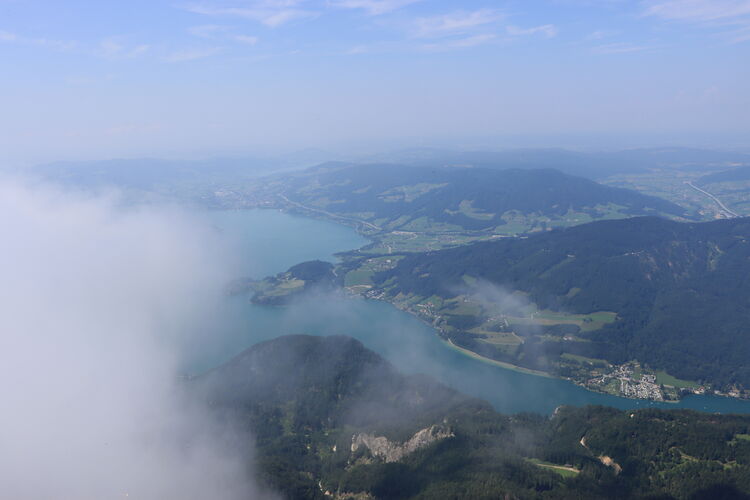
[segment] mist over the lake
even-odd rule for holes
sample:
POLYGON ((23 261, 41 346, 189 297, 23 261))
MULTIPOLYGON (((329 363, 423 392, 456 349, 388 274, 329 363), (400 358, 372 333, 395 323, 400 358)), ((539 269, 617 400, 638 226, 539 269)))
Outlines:
POLYGON ((2 497, 17 499, 88 499, 139 498, 230 499, 267 497, 254 485, 248 472, 247 449, 242 449, 243 457, 232 446, 232 430, 215 422, 201 406, 185 397, 178 372, 183 348, 193 335, 209 334, 204 329, 230 275, 227 258, 219 258, 225 250, 217 246, 208 225, 196 222, 193 215, 170 207, 123 208, 115 198, 66 193, 57 189, 3 178, 0 182, 0 266, 2 270, 0 337, 0 390, 4 407, 0 421, 0 460, 2 497))

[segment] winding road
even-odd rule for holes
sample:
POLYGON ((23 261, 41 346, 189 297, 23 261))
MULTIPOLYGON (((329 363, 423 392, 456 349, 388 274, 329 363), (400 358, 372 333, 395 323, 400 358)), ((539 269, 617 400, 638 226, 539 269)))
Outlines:
POLYGON ((721 210, 731 217, 740 217, 740 215, 730 209, 714 195, 696 186, 690 181, 684 182, 692 188, 709 197, 719 206, 721 210))
POLYGON ((378 231, 382 231, 382 228, 368 222, 354 218, 339 215, 320 209, 305 206, 297 202, 291 200, 283 194, 278 194, 283 200, 292 205, 302 209, 323 214, 330 217, 349 221, 364 225, 378 231))

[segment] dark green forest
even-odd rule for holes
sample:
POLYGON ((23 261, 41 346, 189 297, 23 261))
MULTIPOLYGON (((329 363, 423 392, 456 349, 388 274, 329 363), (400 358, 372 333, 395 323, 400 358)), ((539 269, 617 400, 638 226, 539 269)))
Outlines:
POLYGON ((745 166, 729 170, 706 175, 698 179, 699 184, 704 185, 714 183, 750 181, 750 167, 745 166))
POLYGON ((235 428, 235 442, 239 450, 256 449, 248 459, 263 483, 290 499, 357 498, 419 498, 428 499, 497 498, 522 499, 567 498, 586 499, 615 498, 693 499, 750 498, 750 417, 714 415, 683 411, 644 410, 624 411, 601 407, 559 407, 551 417, 529 414, 509 416, 496 413, 487 403, 463 395, 424 376, 399 374, 391 365, 357 341, 347 337, 289 336, 258 344, 220 368, 189 382, 189 388, 209 402, 214 413, 235 428), (395 459, 379 454, 376 448, 353 446, 356 437, 365 434, 386 439, 395 446, 400 446, 423 429, 440 430, 441 436, 423 441, 395 459))
MULTIPOLYGON (((743 218, 702 223, 680 223, 655 217, 641 217, 622 220, 601 221, 520 239, 505 239, 421 254, 407 254, 395 268, 378 272, 372 280, 392 297, 400 293, 428 297, 435 295, 446 298, 455 296, 467 276, 488 282, 510 291, 522 291, 540 308, 584 314, 599 311, 617 312, 617 320, 595 331, 577 333, 583 342, 559 342, 533 338, 521 348, 526 366, 534 367, 538 360, 553 358, 566 352, 618 363, 636 360, 684 379, 707 382, 725 388, 737 385, 750 388, 750 349, 748 320, 750 316, 750 220, 743 218)), ((457 337, 458 342, 472 343, 471 334, 457 337)), ((462 327, 471 328, 471 318, 465 318, 462 327)))
POLYGON ((339 214, 368 214, 367 220, 405 221, 425 217, 436 223, 449 224, 467 230, 489 230, 507 223, 501 216, 510 211, 539 216, 564 216, 570 211, 585 213, 594 218, 604 217, 609 208, 617 204, 624 216, 655 214, 686 216, 684 209, 666 200, 641 194, 635 191, 605 186, 588 179, 571 175, 552 169, 504 169, 437 167, 419 167, 389 164, 356 165, 341 163, 329 163, 307 170, 301 174, 285 176, 281 184, 283 192, 295 201, 339 214), (471 202, 471 212, 459 210, 462 203, 471 202))

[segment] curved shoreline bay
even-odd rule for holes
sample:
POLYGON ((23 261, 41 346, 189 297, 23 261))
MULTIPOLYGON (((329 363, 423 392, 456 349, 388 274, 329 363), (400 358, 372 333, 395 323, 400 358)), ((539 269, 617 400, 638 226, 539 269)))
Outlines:
MULTIPOLYGON (((724 413, 750 413, 750 401, 710 395, 691 395, 676 403, 661 403, 623 398, 589 391, 566 380, 530 374, 484 362, 457 351, 444 343, 432 328, 417 318, 385 302, 347 298, 337 295, 321 295, 306 298, 290 306, 279 307, 251 304, 245 294, 225 299, 209 340, 194 346, 189 371, 198 372, 210 369, 258 342, 287 334, 348 335, 358 339, 393 363, 399 370, 409 373, 425 373, 467 394, 487 400, 502 413, 535 412, 549 414, 559 405, 601 404, 623 409, 653 407, 670 409, 681 408, 724 413)), ((325 221, 294 216, 272 210, 211 212, 210 219, 243 257, 238 277, 248 276, 258 278, 275 274, 305 260, 334 260, 334 253, 361 247, 367 241, 349 227, 325 221)))

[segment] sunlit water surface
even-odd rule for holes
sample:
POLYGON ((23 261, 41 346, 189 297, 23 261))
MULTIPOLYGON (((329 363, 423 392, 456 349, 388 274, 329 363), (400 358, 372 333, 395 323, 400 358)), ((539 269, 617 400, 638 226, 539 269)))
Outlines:
MULTIPOLYGON (((358 299, 311 298, 293 306, 285 307, 258 306, 250 303, 249 296, 236 296, 225 299, 205 341, 193 347, 189 371, 202 372, 220 364, 258 342, 287 334, 348 335, 357 338, 366 346, 381 354, 403 372, 428 374, 465 393, 490 401, 497 410, 505 413, 528 412, 550 413, 559 405, 601 404, 624 409, 645 407, 684 408, 723 413, 750 413, 750 402, 715 396, 690 396, 677 403, 652 403, 590 392, 567 381, 525 374, 478 361, 453 350, 441 341, 434 330, 413 316, 383 302, 358 299)), ((358 248, 368 242, 351 228, 329 222, 294 216, 271 210, 212 212, 208 215, 219 236, 241 256, 237 266, 237 276, 262 277, 280 272, 299 262, 315 259, 334 261, 336 252, 358 248)))

